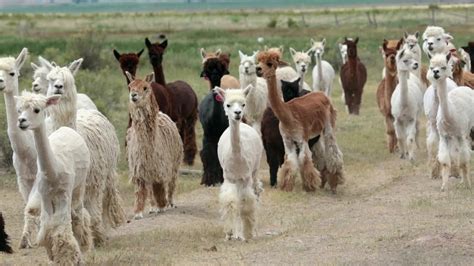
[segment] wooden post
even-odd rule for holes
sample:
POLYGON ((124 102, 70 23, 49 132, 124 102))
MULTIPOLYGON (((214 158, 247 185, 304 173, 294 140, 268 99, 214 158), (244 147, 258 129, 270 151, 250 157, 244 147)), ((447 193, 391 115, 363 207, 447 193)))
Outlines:
POLYGON ((335 23, 336 26, 340 25, 339 24, 338 17, 337 13, 334 13, 335 23))
POLYGON ((376 12, 372 12, 372 19, 375 27, 377 28, 378 25, 377 24, 375 13, 376 12))
POLYGON ((432 24, 432 25, 436 25, 435 10, 433 7, 431 10, 432 24))

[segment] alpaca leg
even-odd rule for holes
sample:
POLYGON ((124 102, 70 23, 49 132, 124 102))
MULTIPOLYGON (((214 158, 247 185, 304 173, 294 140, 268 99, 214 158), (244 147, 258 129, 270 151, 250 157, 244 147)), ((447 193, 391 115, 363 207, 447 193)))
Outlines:
POLYGON ((471 188, 471 183, 469 167, 470 161, 470 141, 469 141, 464 138, 460 138, 459 143, 460 141, 460 167, 462 179, 462 181, 470 190, 471 188))
POLYGON ((29 195, 28 201, 24 210, 24 226, 22 234, 20 241, 20 249, 25 248, 31 248, 32 246, 31 236, 33 232, 37 229, 37 222, 40 215, 41 209, 41 197, 38 191, 36 183, 29 195))
POLYGON ((415 159, 415 151, 417 147, 417 141, 416 143, 417 135, 417 123, 418 122, 414 121, 408 124, 406 129, 407 131, 407 144, 406 142, 408 153, 408 159, 413 162, 415 159))
POLYGON ((135 220, 142 219, 143 217, 143 212, 148 194, 148 191, 147 186, 144 181, 143 181, 139 179, 136 182, 135 197, 134 218, 135 220))
POLYGON ((289 153, 291 154, 287 154, 284 162, 280 169, 278 171, 278 180, 282 180, 281 189, 288 192, 293 190, 297 173, 296 171, 297 163, 297 155, 294 153, 289 153))
POLYGON ((125 213, 122 207, 122 199, 119 192, 117 188, 118 178, 115 169, 110 169, 109 174, 105 180, 105 184, 103 198, 102 203, 103 201, 103 218, 103 224, 113 228, 115 228, 119 226, 125 222, 125 213))
POLYGON ((400 121, 396 119, 394 123, 395 132, 396 134, 398 144, 399 142, 400 154, 401 152, 400 158, 405 160, 407 151, 406 146, 406 134, 404 126, 400 121))
POLYGON ((442 182, 441 191, 445 191, 448 182, 450 171, 451 166, 450 149, 449 144, 450 146, 450 139, 449 141, 447 137, 444 137, 440 138, 440 139, 438 155, 438 159, 441 165, 441 170, 442 182))
POLYGON ((203 143, 203 147, 200 153, 201 158, 203 166, 203 174, 202 179, 200 183, 206 186, 213 186, 223 182, 223 178, 222 169, 219 162, 217 152, 217 146, 218 140, 210 140, 204 136, 203 143))
POLYGON ((178 175, 176 172, 176 176, 173 178, 171 180, 168 184, 168 188, 167 190, 168 196, 167 203, 167 207, 174 208, 176 208, 176 206, 174 203, 174 192, 175 194, 177 176, 178 175))
POLYGON ((299 160, 300 164, 300 173, 302 178, 303 184, 303 189, 308 192, 315 191, 316 189, 320 184, 320 174, 315 168, 312 162, 311 157, 311 153, 306 142, 306 148, 303 144, 303 152, 300 156, 299 160))
POLYGON ((391 115, 387 115, 385 119, 386 129, 387 139, 389 151, 390 153, 394 153, 396 149, 397 145, 397 140, 394 127, 394 121, 392 116, 391 115))
POLYGON ((157 182, 154 182, 152 185, 153 190, 153 194, 156 202, 158 206, 159 210, 158 212, 163 212, 167 205, 168 204, 167 199, 167 187, 165 184, 157 182))
POLYGON ((438 153, 439 137, 436 126, 435 124, 433 127, 429 121, 427 124, 427 129, 428 133, 426 142, 428 153, 429 160, 429 164, 431 169, 431 173, 430 176, 432 179, 436 179, 441 177, 441 166, 437 156, 438 153))
POLYGON ((84 206, 87 210, 89 212, 94 242, 94 246, 100 246, 104 244, 107 239, 106 231, 103 224, 102 217, 102 208, 103 204, 102 195, 103 195, 101 190, 90 191, 86 189, 86 194, 84 198, 84 206), (95 192, 96 194, 92 196, 95 192))
POLYGON ((183 143, 184 151, 184 162, 188 165, 193 165, 194 163, 194 159, 196 155, 197 151, 196 139, 195 130, 195 126, 197 119, 197 115, 195 114, 191 117, 187 118, 187 119, 184 123, 184 127, 183 131, 184 137, 183 143))
POLYGON ((221 216, 224 223, 224 228, 225 236, 226 240, 231 240, 236 235, 235 226, 238 214, 237 207, 238 198, 236 185, 232 184, 225 180, 220 189, 219 199, 221 216))
POLYGON ((255 217, 256 201, 256 197, 253 191, 250 187, 244 187, 240 192, 240 218, 242 219, 243 231, 243 238, 248 240, 252 238, 254 230, 256 218, 255 217))
POLYGON ((277 175, 279 166, 281 165, 280 160, 277 155, 275 151, 271 151, 267 153, 267 161, 269 165, 270 179, 270 183, 271 187, 276 187, 277 185, 277 175))
POLYGON ((90 229, 91 224, 90 221, 90 216, 86 209, 83 206, 82 201, 72 212, 71 219, 72 217, 72 229, 74 236, 78 242, 81 250, 81 252, 86 252, 90 250, 93 246, 92 233, 90 229))
POLYGON ((159 209, 156 202, 154 195, 153 188, 151 184, 147 184, 148 196, 149 201, 150 205, 149 214, 158 213, 159 211, 159 209))
POLYGON ((82 259, 82 255, 78 243, 74 237, 71 228, 71 224, 61 224, 51 230, 50 236, 48 237, 49 241, 50 254, 51 254, 50 258, 54 264, 59 265, 80 265, 83 263, 82 259))

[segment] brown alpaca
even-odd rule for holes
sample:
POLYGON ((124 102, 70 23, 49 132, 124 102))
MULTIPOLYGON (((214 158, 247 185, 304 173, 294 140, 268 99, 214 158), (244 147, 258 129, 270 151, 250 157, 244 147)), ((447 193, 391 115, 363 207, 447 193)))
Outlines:
POLYGON ((358 37, 353 41, 346 38, 343 44, 347 45, 347 49, 348 59, 346 63, 341 66, 340 77, 345 97, 345 102, 348 108, 349 114, 353 114, 358 115, 361 103, 363 88, 366 82, 367 78, 367 73, 366 68, 362 62, 359 59, 357 55, 357 44, 359 39, 358 37))
POLYGON ((458 86, 466 86, 472 88, 470 89, 474 89, 474 74, 470 72, 464 71, 463 67, 464 63, 461 59, 457 58, 454 58, 453 73, 453 79, 458 86))
POLYGON ((394 118, 391 113, 391 98, 394 91, 398 82, 397 76, 396 61, 395 57, 398 50, 402 44, 402 40, 400 40, 396 46, 389 47, 389 41, 384 40, 382 48, 384 52, 385 78, 380 82, 378 86, 376 95, 377 99, 377 103, 380 111, 385 117, 386 130, 388 146, 390 153, 396 152, 397 141, 394 127, 393 122, 394 122, 394 118))
MULTIPOLYGON (((279 126, 285 148, 285 160, 281 168, 278 173, 278 179, 282 181, 281 188, 286 191, 291 191, 293 189, 298 168, 303 181, 303 189, 306 191, 314 191, 320 182, 320 174, 315 168, 312 161, 312 153, 308 145, 308 140, 322 134, 326 134, 329 132, 332 136, 332 130, 335 126, 336 116, 336 112, 328 98, 321 92, 313 92, 285 103, 281 98, 277 88, 276 70, 279 64, 280 56, 278 52, 260 52, 257 58, 259 65, 257 69, 258 73, 263 75, 267 82, 270 105, 276 116, 281 121, 279 126)), ((326 154, 326 158, 332 158, 330 155, 326 154)))

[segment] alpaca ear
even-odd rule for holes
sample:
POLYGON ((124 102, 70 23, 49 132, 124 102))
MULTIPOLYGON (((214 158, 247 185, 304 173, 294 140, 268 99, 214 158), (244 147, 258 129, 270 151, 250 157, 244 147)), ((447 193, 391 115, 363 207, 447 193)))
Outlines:
POLYGON ((140 57, 141 55, 144 51, 144 49, 142 49, 137 53, 137 57, 140 57))
POLYGON ((430 60, 431 60, 432 56, 428 53, 427 55, 430 60))
POLYGON ((40 67, 38 66, 32 62, 31 64, 30 64, 34 71, 35 70, 36 70, 40 67))
POLYGON ((206 52, 204 48, 201 48, 200 50, 201 58, 204 59, 206 58, 206 52))
POLYGON ((344 37, 345 42, 349 41, 348 40, 348 38, 346 37, 344 37))
POLYGON ((415 34, 414 34, 417 39, 419 38, 419 31, 416 31, 415 34))
POLYGON ((310 40, 310 41, 312 48, 314 46, 316 42, 315 41, 312 37, 310 40))
POLYGON ((216 101, 220 102, 224 102, 225 98, 225 91, 221 88, 217 86, 213 89, 213 94, 214 92, 215 96, 216 101))
POLYGON ((47 107, 49 106, 58 104, 60 100, 61 96, 62 95, 58 95, 57 94, 47 97, 46 105, 47 107))
POLYGON ((113 53, 114 55, 117 60, 119 60, 121 55, 120 54, 115 48, 113 51, 113 53))
POLYGON ((291 47, 289 48, 291 56, 294 57, 296 54, 297 53, 296 50, 291 47))
POLYGON ((264 49, 262 50, 267 51, 268 51, 268 46, 266 45, 264 45, 264 49))
POLYGON ((404 38, 401 38, 397 44, 396 49, 399 50, 401 46, 402 46, 404 42, 404 38))
POLYGON ((163 48, 164 50, 166 48, 168 44, 168 40, 166 39, 160 43, 159 46, 163 48))
POLYGON ((145 78, 145 81, 149 83, 154 82, 155 80, 154 73, 152 73, 148 74, 145 78))
POLYGON ((152 46, 152 44, 148 38, 147 36, 145 39, 145 44, 148 49, 152 46))
POLYGON ((325 46, 326 45, 326 41, 325 37, 322 41, 322 45, 325 46))
POLYGON ((215 52, 215 56, 218 57, 222 54, 220 53, 222 53, 220 48, 215 52))
POLYGON ((242 62, 243 58, 245 58, 245 56, 239 49, 238 54, 239 52, 239 57, 242 62))
POLYGON ((401 59, 403 56, 405 52, 405 48, 404 50, 403 48, 399 54, 398 58, 401 59))
POLYGON ((354 40, 354 42, 357 46, 359 39, 359 37, 355 37, 357 38, 354 40))
POLYGON ((54 66, 49 61, 41 56, 38 56, 38 59, 41 65, 49 69, 50 71, 54 66))
POLYGON ((57 67, 58 65, 57 66, 56 62, 52 61, 51 64, 52 67, 57 67))
POLYGON ((450 34, 446 33, 444 34, 443 35, 443 36, 446 41, 450 41, 454 39, 450 34))
POLYGON ((446 55, 446 61, 449 62, 451 58, 451 54, 449 51, 446 55))
POLYGON ((127 71, 125 71, 125 73, 130 82, 135 80, 134 76, 132 76, 132 74, 127 71))
POLYGON ((405 31, 404 34, 403 38, 407 39, 405 38, 407 38, 409 34, 405 31))
POLYGON ((306 52, 307 55, 310 55, 314 53, 314 50, 312 46, 311 48, 309 48, 306 52))
POLYGON ((25 62, 28 56, 28 52, 27 48, 23 48, 20 53, 15 60, 15 66, 17 70, 21 69, 21 68, 25 62))
POLYGON ((259 51, 257 50, 258 51, 254 51, 252 57, 254 58, 258 55, 259 51))
POLYGON ((384 57, 385 55, 384 51, 385 51, 383 47, 381 46, 379 46, 379 51, 384 57))
POLYGON ((282 45, 280 45, 278 49, 279 49, 281 56, 283 56, 284 50, 284 46, 282 45))
POLYGON ((247 97, 248 94, 252 91, 254 87, 250 84, 244 89, 244 95, 247 97))
POLYGON ((387 46, 388 42, 385 38, 383 41, 382 49, 385 50, 383 51, 387 50, 387 46))
POLYGON ((80 58, 76 60, 71 63, 68 67, 73 75, 75 75, 78 71, 79 70, 81 65, 83 61, 83 58, 80 58))

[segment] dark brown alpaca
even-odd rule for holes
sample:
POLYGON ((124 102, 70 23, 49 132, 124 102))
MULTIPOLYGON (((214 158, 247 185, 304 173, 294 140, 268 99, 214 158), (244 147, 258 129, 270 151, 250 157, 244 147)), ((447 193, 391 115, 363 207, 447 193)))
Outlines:
MULTIPOLYGON (((195 131, 195 126, 198 114, 198 102, 197 97, 191 86, 187 83, 180 80, 166 83, 162 62, 163 60, 163 55, 167 47, 168 41, 164 35, 160 35, 160 41, 152 44, 148 38, 145 39, 145 43, 148 50, 149 57, 155 74, 155 81, 162 86, 165 87, 169 95, 170 114, 168 114, 172 120, 176 123, 183 143, 184 151, 184 162, 189 165, 193 165, 197 149, 195 131)), ((161 103, 158 104, 161 108, 161 103)))
POLYGON ((395 46, 389 46, 389 41, 384 39, 383 45, 385 72, 385 78, 379 83, 376 94, 377 102, 380 112, 384 115, 386 128, 387 140, 389 151, 391 153, 395 152, 397 144, 397 140, 393 123, 394 122, 394 118, 391 113, 391 98, 394 91, 398 82, 396 65, 396 61, 395 57, 398 50, 401 46, 403 42, 403 39, 398 42, 395 46))
POLYGON ((352 114, 358 115, 360 108, 363 90, 365 84, 367 79, 367 73, 366 68, 359 58, 357 54, 357 44, 359 39, 358 37, 353 41, 346 38, 343 44, 347 45, 348 60, 345 64, 341 66, 340 77, 345 96, 345 102, 348 108, 349 113, 352 114))
MULTIPOLYGON (((263 75, 267 82, 270 104, 273 111, 280 122, 279 126, 286 152, 285 156, 285 160, 278 174, 278 179, 282 180, 281 188, 286 191, 292 191, 298 169, 303 181, 303 189, 307 191, 314 191, 320 181, 320 175, 313 165, 312 154, 308 144, 310 139, 322 134, 326 140, 327 151, 324 155, 325 159, 328 164, 338 164, 342 163, 341 155, 336 143, 333 130, 335 126, 336 116, 336 112, 328 98, 321 92, 313 92, 285 103, 280 97, 277 87, 276 70, 279 64, 280 58, 280 54, 276 52, 267 52, 258 53, 258 58, 259 64, 257 68, 257 72, 263 75)), ((331 177, 330 182, 336 183, 342 183, 342 175, 336 174, 331 177), (337 179, 341 176, 341 180, 337 179)))
POLYGON ((13 252, 11 246, 10 248, 9 240, 9 236, 6 234, 5 229, 5 225, 3 217, 1 211, 0 214, 0 252, 12 253, 13 252))

